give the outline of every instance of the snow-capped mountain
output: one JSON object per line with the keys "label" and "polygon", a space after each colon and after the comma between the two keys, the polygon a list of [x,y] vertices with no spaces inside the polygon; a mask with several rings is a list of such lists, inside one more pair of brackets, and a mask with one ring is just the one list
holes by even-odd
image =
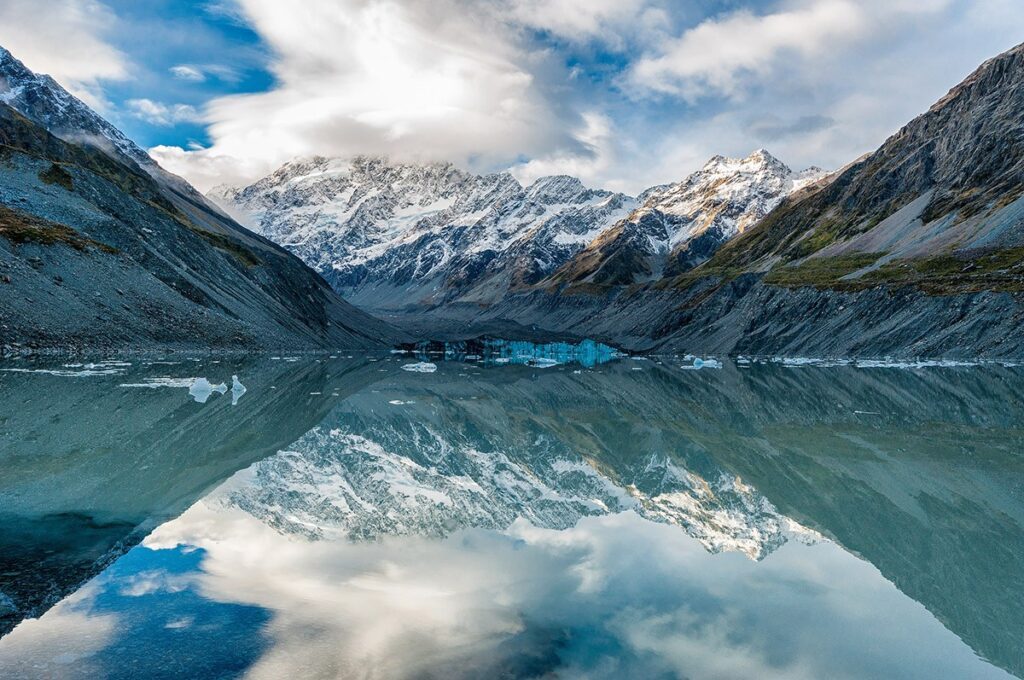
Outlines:
{"label": "snow-capped mountain", "polygon": [[0,101],[45,128],[48,132],[69,143],[93,147],[123,162],[133,163],[168,189],[206,207],[208,201],[184,179],[165,170],[144,150],[132,141],[116,127],[94,111],[90,107],[67,91],[49,75],[35,73],[26,67],[8,51],[0,45]]}
{"label": "snow-capped mountain", "polygon": [[640,196],[641,205],[625,219],[604,233],[556,274],[554,280],[560,283],[632,284],[686,271],[706,260],[725,242],[740,234],[763,218],[788,195],[822,179],[827,173],[816,166],[796,173],[762,148],[743,159],[715,156],[700,170],[678,183],[650,189]]}
{"label": "snow-capped mountain", "polygon": [[763,150],[743,159],[716,158],[681,183],[651,188],[637,199],[621,194],[587,188],[576,178],[561,176],[541,178],[526,188],[509,174],[473,175],[446,163],[402,164],[375,157],[358,157],[348,160],[318,157],[290,162],[267,177],[246,188],[217,187],[208,195],[257,231],[287,247],[325,276],[337,290],[361,306],[377,310],[411,310],[455,303],[486,306],[504,298],[507,293],[537,284],[558,271],[560,279],[613,283],[643,280],[659,275],[670,261],[680,264],[705,259],[724,242],[766,215],[783,197],[825,174],[815,168],[797,174]]}
{"label": "snow-capped mountain", "polygon": [[40,124],[53,134],[69,142],[86,144],[130,158],[140,165],[157,166],[148,154],[107,121],[63,88],[49,75],[35,73],[28,69],[7,50],[0,46],[0,101]]}
{"label": "snow-capped mountain", "polygon": [[246,188],[217,187],[208,195],[257,231],[288,248],[324,275],[336,289],[366,308],[387,309],[435,305],[456,300],[484,304],[501,298],[510,288],[535,283],[555,270],[604,230],[630,213],[638,204],[631,196],[587,188],[576,178],[561,176],[541,178],[526,188],[509,174],[472,175],[447,163],[403,164],[376,157],[358,157],[348,160],[318,157],[290,162],[271,175]]}

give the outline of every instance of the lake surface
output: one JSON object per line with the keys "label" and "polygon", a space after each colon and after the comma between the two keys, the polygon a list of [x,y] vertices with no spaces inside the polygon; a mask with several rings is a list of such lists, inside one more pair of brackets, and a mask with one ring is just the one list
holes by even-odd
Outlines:
{"label": "lake surface", "polygon": [[703,361],[680,357],[625,359],[602,349],[506,345],[479,354],[454,346],[430,355],[133,358],[72,365],[17,361],[0,367],[0,678],[533,678],[1024,678],[1024,369],[1015,367]]}

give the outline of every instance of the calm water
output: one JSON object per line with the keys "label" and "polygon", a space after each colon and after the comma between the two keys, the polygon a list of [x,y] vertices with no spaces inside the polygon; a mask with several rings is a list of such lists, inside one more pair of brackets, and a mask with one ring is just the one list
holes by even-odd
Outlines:
{"label": "calm water", "polygon": [[642,678],[1024,678],[1024,369],[996,367],[876,367],[714,363],[693,371],[691,359],[621,360],[604,351],[493,347],[487,357],[448,347],[448,361],[428,355],[187,359],[66,366],[19,362],[0,365],[0,608],[0,678],[413,678],[486,677]]}

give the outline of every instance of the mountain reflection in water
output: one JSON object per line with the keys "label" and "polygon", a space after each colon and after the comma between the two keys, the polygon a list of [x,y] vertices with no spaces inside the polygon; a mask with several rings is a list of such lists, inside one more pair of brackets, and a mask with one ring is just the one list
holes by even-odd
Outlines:
{"label": "mountain reflection in water", "polygon": [[[13,367],[52,373],[0,372],[0,521],[0,677],[540,677],[995,677],[1024,676],[1020,574],[1024,572],[1023,374],[1015,368],[965,367],[911,370],[765,365],[709,371],[682,370],[684,359],[597,361],[585,365],[500,366],[471,351],[467,363],[439,361],[436,373],[403,372],[407,357],[216,359],[128,365],[78,378],[23,362]],[[233,407],[228,393],[197,404],[184,386],[192,376],[229,384],[234,373],[248,388]],[[496,353],[545,356],[507,345]],[[178,387],[133,388],[158,378]]]}

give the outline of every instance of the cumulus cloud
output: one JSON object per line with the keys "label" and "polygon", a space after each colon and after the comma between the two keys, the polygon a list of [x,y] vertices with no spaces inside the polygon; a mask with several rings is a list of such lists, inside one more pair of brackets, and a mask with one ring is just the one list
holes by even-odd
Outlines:
{"label": "cumulus cloud", "polygon": [[544,57],[527,53],[491,12],[459,0],[442,0],[427,7],[416,3],[316,0],[297,7],[272,0],[239,0],[238,8],[275,54],[271,67],[278,85],[268,92],[219,98],[208,105],[210,148],[192,152],[158,148],[152,151],[159,161],[203,186],[225,179],[209,173],[238,163],[237,177],[252,167],[265,173],[292,157],[311,154],[345,155],[380,152],[398,158],[444,158],[467,164],[491,164],[562,149],[585,148],[570,132],[581,118],[546,92],[539,66]]}
{"label": "cumulus cloud", "polygon": [[511,19],[525,26],[549,32],[564,38],[579,41],[598,39],[604,41],[620,42],[617,37],[622,29],[635,24],[638,18],[654,16],[646,12],[650,9],[648,0],[510,0],[501,7]]}
{"label": "cumulus cloud", "polygon": [[642,88],[694,98],[714,92],[737,96],[743,86],[762,78],[787,57],[805,60],[824,54],[833,54],[854,43],[886,32],[896,23],[943,11],[951,0],[802,0],[770,14],[757,14],[746,8],[723,17],[708,19],[660,47],[657,55],[638,60],[631,69],[630,78],[632,83]]}
{"label": "cumulus cloud", "polygon": [[125,79],[128,75],[128,65],[124,55],[109,44],[104,37],[117,28],[117,19],[106,6],[93,0],[49,0],[43,8],[37,0],[4,0],[0,5],[0,43],[34,71],[51,75],[74,94],[96,108],[105,109],[106,105],[100,81]]}
{"label": "cumulus cloud", "polygon": [[543,154],[530,160],[514,165],[511,169],[512,174],[523,184],[527,185],[544,176],[566,174],[585,179],[606,175],[611,170],[616,158],[615,135],[612,120],[598,112],[587,112],[582,115],[581,126],[573,134],[583,148],[570,151],[555,150],[549,154]]}
{"label": "cumulus cloud", "polygon": [[214,79],[230,83],[238,82],[240,76],[237,69],[220,64],[179,64],[168,69],[172,76],[176,79],[188,82],[201,83]]}
{"label": "cumulus cloud", "polygon": [[197,122],[201,120],[201,116],[195,107],[185,104],[166,104],[143,98],[141,99],[132,99],[125,102],[128,113],[132,116],[146,121],[151,124],[161,126],[171,126],[183,122]]}

